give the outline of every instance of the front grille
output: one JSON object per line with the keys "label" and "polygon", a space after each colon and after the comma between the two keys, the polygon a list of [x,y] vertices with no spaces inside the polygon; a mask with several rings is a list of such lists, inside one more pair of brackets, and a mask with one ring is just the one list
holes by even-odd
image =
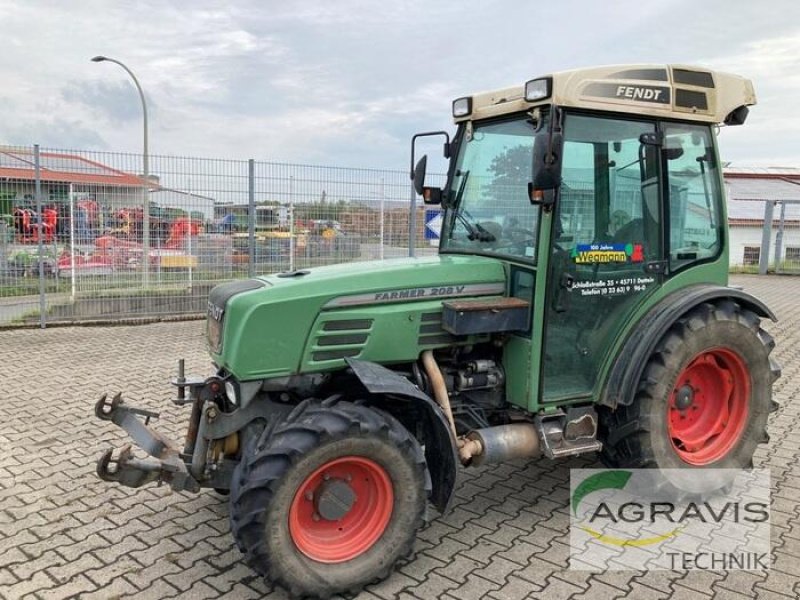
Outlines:
{"label": "front grille", "polygon": [[360,354],[361,350],[359,349],[339,349],[335,350],[331,350],[319,351],[312,353],[312,360],[315,362],[321,362],[325,361],[343,359],[343,358],[356,357]]}
{"label": "front grille", "polygon": [[311,350],[311,361],[316,362],[323,362],[359,356],[368,343],[373,323],[373,319],[342,319],[325,321],[316,332]]}
{"label": "front grille", "polygon": [[328,321],[323,324],[323,331],[342,331],[365,330],[371,328],[373,321],[372,319],[349,319],[345,320],[338,320]]}
{"label": "front grille", "polygon": [[318,338],[317,343],[320,346],[331,346],[356,345],[364,345],[368,338],[368,333],[349,333],[347,334],[343,334],[327,336]]}

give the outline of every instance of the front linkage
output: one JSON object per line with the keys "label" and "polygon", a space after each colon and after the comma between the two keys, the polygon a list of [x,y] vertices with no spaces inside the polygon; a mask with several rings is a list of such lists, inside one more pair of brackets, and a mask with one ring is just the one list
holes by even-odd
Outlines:
{"label": "front linkage", "polygon": [[183,374],[183,359],[178,362],[178,377],[171,381],[178,391],[174,404],[181,406],[191,404],[192,410],[183,449],[160,433],[149,427],[150,420],[158,418],[158,413],[128,405],[119,394],[110,399],[104,394],[95,405],[95,413],[98,418],[115,423],[127,432],[135,443],[152,458],[140,459],[133,456],[130,443],[120,449],[115,458],[113,449],[106,450],[97,462],[97,474],[101,479],[136,488],[150,482],[168,483],[173,490],[197,492],[203,487],[229,489],[233,471],[237,464],[242,431],[256,418],[268,421],[289,411],[286,407],[271,401],[250,403],[245,409],[229,406],[224,394],[224,380],[219,377],[186,379]]}
{"label": "front linkage", "polygon": [[[157,481],[161,483],[168,482],[174,491],[199,491],[201,485],[190,473],[185,454],[181,453],[170,440],[148,426],[150,420],[159,417],[157,413],[127,405],[118,393],[110,402],[105,394],[95,404],[95,413],[98,418],[113,422],[127,432],[140,448],[157,460],[142,460],[133,456],[130,444],[124,446],[114,459],[112,447],[105,451],[97,462],[97,473],[100,478],[106,481],[119,483],[124,486],[137,488],[147,483]],[[144,424],[138,417],[145,417]]]}

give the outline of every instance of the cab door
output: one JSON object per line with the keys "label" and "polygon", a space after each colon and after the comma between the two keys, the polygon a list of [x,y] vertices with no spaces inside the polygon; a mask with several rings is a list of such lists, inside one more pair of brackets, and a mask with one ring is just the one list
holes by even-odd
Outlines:
{"label": "cab door", "polygon": [[542,379],[542,401],[546,402],[591,396],[597,379],[597,373],[624,323],[641,303],[659,287],[663,271],[661,193],[657,126],[654,121],[618,119],[592,115],[566,113],[564,123],[564,144],[562,152],[562,181],[558,201],[554,209],[549,256],[548,288],[545,297]]}

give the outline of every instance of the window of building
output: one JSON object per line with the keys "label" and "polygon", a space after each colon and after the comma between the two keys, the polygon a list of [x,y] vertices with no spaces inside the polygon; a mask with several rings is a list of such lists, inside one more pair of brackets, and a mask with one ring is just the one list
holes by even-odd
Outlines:
{"label": "window of building", "polygon": [[744,246],[743,265],[758,265],[760,258],[760,247],[756,246]]}
{"label": "window of building", "polygon": [[785,250],[785,261],[800,262],[800,247],[794,247],[788,246]]}

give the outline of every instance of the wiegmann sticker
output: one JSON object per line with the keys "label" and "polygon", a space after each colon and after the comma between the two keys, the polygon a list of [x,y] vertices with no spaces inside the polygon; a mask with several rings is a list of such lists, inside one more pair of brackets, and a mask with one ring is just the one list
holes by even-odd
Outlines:
{"label": "wiegmann sticker", "polygon": [[595,264],[618,263],[639,263],[644,261],[643,247],[642,244],[626,243],[612,243],[610,244],[602,243],[596,244],[578,244],[572,251],[571,256],[575,263],[580,264]]}

